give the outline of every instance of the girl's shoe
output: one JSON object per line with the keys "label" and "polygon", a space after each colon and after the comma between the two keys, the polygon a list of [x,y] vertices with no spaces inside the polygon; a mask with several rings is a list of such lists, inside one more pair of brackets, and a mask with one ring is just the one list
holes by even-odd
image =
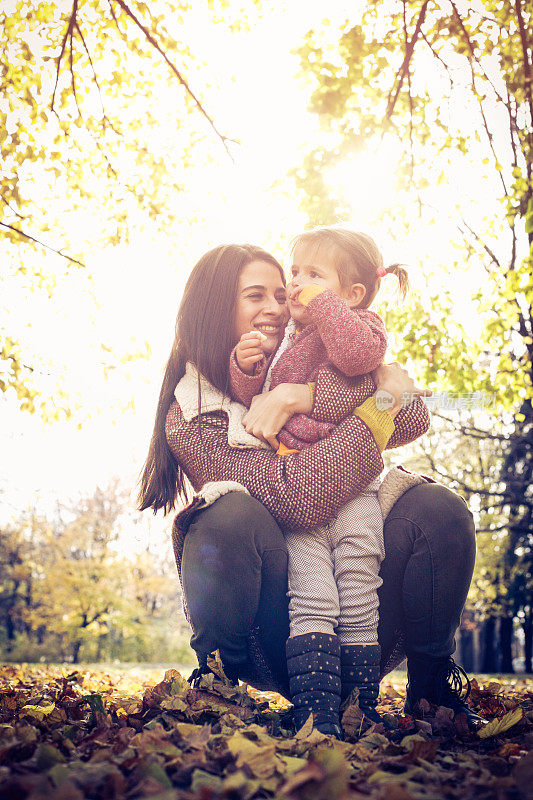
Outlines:
{"label": "girl's shoe", "polygon": [[383,725],[386,730],[393,730],[392,726],[378,713],[376,709],[379,693],[379,685],[381,650],[380,644],[341,644],[341,698],[342,702],[349,696],[354,689],[358,689],[358,704],[360,709],[371,722]]}
{"label": "girl's shoe", "polygon": [[291,699],[294,706],[294,720],[297,729],[301,728],[312,712],[314,718],[313,727],[323,733],[332,735],[340,739],[342,735],[339,718],[341,691],[339,642],[337,636],[321,633],[310,633],[291,637],[287,640],[286,649]]}

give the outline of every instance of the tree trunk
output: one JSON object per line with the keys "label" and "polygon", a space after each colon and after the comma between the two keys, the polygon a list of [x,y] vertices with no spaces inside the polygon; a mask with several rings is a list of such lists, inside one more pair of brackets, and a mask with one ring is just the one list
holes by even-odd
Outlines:
{"label": "tree trunk", "polygon": [[495,644],[496,626],[496,617],[490,616],[484,620],[482,634],[482,648],[481,671],[484,673],[492,673],[497,671],[497,665]]}
{"label": "tree trunk", "polygon": [[513,625],[513,617],[511,615],[500,618],[499,635],[499,648],[501,656],[500,670],[504,673],[514,673],[512,653]]}
{"label": "tree trunk", "polygon": [[82,643],[81,640],[76,640],[73,644],[72,659],[72,663],[77,664],[79,663],[79,655]]}
{"label": "tree trunk", "polygon": [[533,613],[530,611],[526,616],[523,624],[524,638],[524,672],[528,674],[533,674]]}
{"label": "tree trunk", "polygon": [[468,672],[472,672],[475,670],[474,661],[474,642],[473,631],[470,629],[460,629],[461,651],[461,666]]}

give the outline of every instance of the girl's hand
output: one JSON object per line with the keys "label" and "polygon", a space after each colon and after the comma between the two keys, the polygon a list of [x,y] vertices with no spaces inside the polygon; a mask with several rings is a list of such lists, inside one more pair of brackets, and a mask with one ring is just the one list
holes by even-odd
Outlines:
{"label": "girl's hand", "polygon": [[242,335],[236,347],[236,358],[239,368],[244,372],[249,375],[253,374],[256,364],[258,364],[264,359],[264,354],[262,344],[267,338],[264,334],[259,331],[251,331]]}
{"label": "girl's hand", "polygon": [[431,396],[433,391],[417,387],[404,368],[403,369],[397,361],[387,365],[382,364],[371,373],[375,381],[377,390],[375,394],[377,408],[387,410],[394,419],[402,407],[409,405],[416,396]]}
{"label": "girl's hand", "polygon": [[310,414],[312,410],[313,403],[308,384],[286,384],[277,385],[273,390],[258,395],[253,398],[250,408],[243,418],[243,423],[247,432],[269,443],[275,451],[279,446],[277,435],[289,419],[296,413]]}

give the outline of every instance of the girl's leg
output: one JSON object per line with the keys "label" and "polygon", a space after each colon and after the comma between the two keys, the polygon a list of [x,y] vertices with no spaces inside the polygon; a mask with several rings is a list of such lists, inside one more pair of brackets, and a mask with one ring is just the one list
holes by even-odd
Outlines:
{"label": "girl's leg", "polygon": [[346,698],[353,690],[357,688],[359,706],[372,722],[383,722],[376,709],[379,692],[380,658],[380,648],[377,635],[379,602],[377,592],[380,585],[379,568],[384,556],[383,541],[383,521],[376,491],[367,490],[343,507],[337,518],[331,525],[331,534],[334,540],[335,577],[339,592],[340,612],[338,631],[341,647],[342,698]]}
{"label": "girl's leg", "polygon": [[[400,662],[404,654],[408,655],[409,687],[408,694],[414,702],[424,695],[431,701],[444,691],[446,703],[454,700],[447,680],[455,668],[451,656],[455,649],[455,635],[471,581],[475,557],[475,529],[472,515],[462,498],[439,484],[427,483],[409,489],[393,507],[384,524],[385,557],[380,572],[383,582],[379,593],[380,605],[379,638],[382,649],[382,674],[390,670]],[[456,710],[466,710],[460,702]]]}
{"label": "girl's leg", "polygon": [[[211,506],[197,514],[190,525],[184,543],[182,563],[183,589],[193,630],[191,644],[202,664],[208,654],[218,649],[224,664],[239,677],[264,684],[268,677],[249,674],[259,659],[264,658],[272,687],[287,692],[287,677],[285,657],[285,643],[288,635],[287,590],[287,551],[283,534],[272,517],[260,502],[245,493],[233,492],[221,497]],[[253,655],[254,665],[249,663],[251,637],[262,653]]]}
{"label": "girl's leg", "polygon": [[315,727],[323,733],[341,737],[339,715],[341,682],[340,677],[340,655],[338,638],[335,634],[339,609],[338,591],[334,581],[331,546],[327,529],[319,528],[303,533],[290,533],[286,536],[289,555],[289,593],[290,637],[287,642],[287,661],[291,699],[294,706],[294,719],[297,727],[302,727],[312,711]]}

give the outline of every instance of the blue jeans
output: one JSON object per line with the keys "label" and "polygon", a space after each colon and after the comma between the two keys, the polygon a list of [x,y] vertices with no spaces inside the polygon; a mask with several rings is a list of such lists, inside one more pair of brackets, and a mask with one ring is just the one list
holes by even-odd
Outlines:
{"label": "blue jeans", "polygon": [[[224,663],[242,665],[240,675],[251,684],[288,693],[284,645],[289,634],[287,590],[287,550],[282,532],[272,517],[258,501],[242,492],[222,496],[211,506],[195,515],[185,538],[182,560],[182,582],[193,632],[191,643],[201,663],[209,653],[218,648]],[[381,579],[378,638],[382,649],[382,674],[395,667],[407,655],[450,656],[455,650],[454,637],[469,588],[475,559],[475,531],[472,515],[462,498],[439,484],[429,483],[412,487],[397,501],[384,522],[385,557],[380,570]]]}

